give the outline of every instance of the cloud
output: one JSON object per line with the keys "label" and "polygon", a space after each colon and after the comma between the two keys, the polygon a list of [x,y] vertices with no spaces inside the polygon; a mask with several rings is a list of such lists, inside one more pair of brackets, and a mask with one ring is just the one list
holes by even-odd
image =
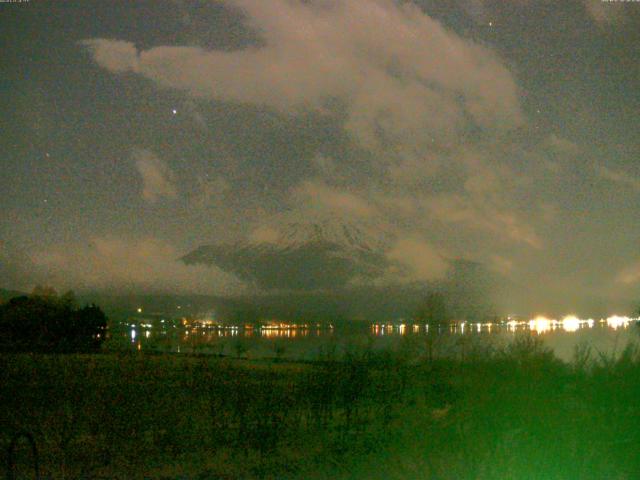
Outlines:
{"label": "cloud", "polygon": [[408,277],[412,280],[436,280],[444,278],[447,272],[449,267],[448,263],[438,251],[437,249],[427,242],[418,238],[404,238],[396,242],[387,254],[388,259],[397,262],[409,273]]}
{"label": "cloud", "polygon": [[357,195],[328,185],[320,181],[305,181],[293,190],[293,202],[297,207],[314,211],[321,214],[325,212],[329,214],[334,213],[343,216],[362,218],[368,218],[373,216],[376,212],[375,207],[364,199]]}
{"label": "cloud", "polygon": [[92,289],[97,288],[140,289],[149,291],[214,294],[240,292],[244,286],[237,278],[216,268],[193,266],[187,266],[177,260],[181,254],[175,247],[164,241],[152,237],[134,238],[126,238],[113,236],[93,237],[88,245],[76,245],[71,248],[67,245],[55,246],[45,251],[32,254],[32,260],[36,267],[49,272],[46,282],[60,288]]}
{"label": "cloud", "polygon": [[616,279],[618,283],[629,285],[635,284],[640,282],[640,261],[630,266],[625,268],[619,272]]}
{"label": "cloud", "polygon": [[589,0],[583,0],[584,7],[591,18],[601,27],[612,26],[624,22],[626,19],[624,5],[624,1]]}
{"label": "cloud", "polygon": [[323,178],[331,178],[336,179],[339,175],[338,171],[338,167],[335,161],[330,157],[321,154],[317,154],[312,160],[313,164],[319,175]]}
{"label": "cloud", "polygon": [[[421,158],[411,158],[389,169],[389,176],[394,186],[391,192],[380,200],[387,215],[411,220],[425,232],[442,230],[442,226],[452,226],[464,232],[465,242],[477,257],[478,251],[478,234],[491,241],[491,249],[503,243],[515,243],[538,249],[542,247],[543,243],[533,224],[553,219],[548,213],[548,203],[530,202],[523,206],[519,199],[525,192],[533,196],[531,177],[525,173],[516,171],[498,158],[501,153],[476,145],[464,145],[448,153],[437,156],[428,154]],[[469,257],[469,251],[461,253]]]}
{"label": "cloud", "polygon": [[174,177],[173,173],[166,164],[151,151],[145,149],[135,148],[133,154],[133,158],[137,169],[142,178],[143,185],[142,194],[143,198],[152,203],[157,202],[160,198],[165,197],[175,199],[177,196],[177,191],[174,182]]}
{"label": "cloud", "polygon": [[92,52],[95,62],[104,68],[115,73],[120,73],[130,71],[137,72],[138,66],[138,53],[134,44],[130,42],[120,40],[104,39],[93,39],[80,42]]}
{"label": "cloud", "polygon": [[630,188],[636,192],[640,192],[640,179],[620,170],[611,169],[602,165],[598,165],[596,169],[601,178],[608,180],[624,187]]}
{"label": "cloud", "polygon": [[[288,113],[307,111],[345,113],[344,127],[363,148],[374,149],[397,144],[410,149],[420,148],[433,137],[443,143],[451,142],[471,122],[482,129],[503,130],[519,125],[522,121],[515,82],[510,72],[491,50],[459,37],[413,5],[389,0],[357,0],[304,2],[300,0],[225,0],[226,5],[240,9],[245,15],[247,25],[256,29],[264,43],[233,51],[206,50],[195,47],[161,46],[142,51],[122,40],[90,39],[81,43],[91,51],[95,63],[114,73],[130,72],[149,78],[162,87],[183,90],[193,96],[266,106]],[[328,105],[340,105],[334,112]]]}
{"label": "cloud", "polygon": [[226,196],[231,191],[231,184],[222,176],[216,176],[212,178],[206,177],[198,178],[193,199],[193,204],[199,208],[204,208],[217,207],[222,205]]}
{"label": "cloud", "polygon": [[249,241],[257,243],[263,243],[276,244],[280,237],[280,232],[276,228],[269,226],[261,226],[254,229],[249,235]]}
{"label": "cloud", "polygon": [[395,184],[405,187],[420,187],[424,185],[425,180],[431,181],[441,170],[447,162],[454,162],[454,159],[449,159],[444,155],[431,152],[426,152],[419,155],[406,155],[402,157],[400,161],[389,166],[387,170],[388,179]]}
{"label": "cloud", "polygon": [[486,199],[481,197],[468,196],[453,193],[437,195],[426,199],[425,206],[435,220],[448,224],[460,224],[472,229],[487,233],[498,239],[505,239],[525,244],[536,249],[542,248],[543,242],[531,225],[526,222],[514,211],[494,205]]}
{"label": "cloud", "polygon": [[572,155],[577,155],[581,150],[579,146],[573,142],[567,139],[560,137],[555,134],[551,134],[545,141],[545,146],[556,152],[561,154]]}
{"label": "cloud", "polygon": [[508,275],[514,269],[514,264],[512,260],[499,255],[494,254],[490,256],[488,263],[489,268],[493,271],[498,273],[504,276]]}

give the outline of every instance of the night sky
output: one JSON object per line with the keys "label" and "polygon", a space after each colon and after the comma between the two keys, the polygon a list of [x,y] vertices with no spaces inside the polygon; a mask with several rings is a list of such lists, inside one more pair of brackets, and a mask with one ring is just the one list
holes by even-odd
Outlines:
{"label": "night sky", "polygon": [[438,280],[455,258],[478,261],[502,280],[501,311],[579,313],[626,308],[640,298],[640,3],[567,0],[480,0],[395,2],[391,0],[55,1],[0,3],[0,214],[0,287],[28,289],[40,282],[63,288],[212,293],[235,293],[244,289],[240,281],[215,268],[182,265],[177,259],[202,244],[271,237],[290,221],[334,220],[362,225],[367,231],[394,238],[388,254],[411,268],[411,279]]}

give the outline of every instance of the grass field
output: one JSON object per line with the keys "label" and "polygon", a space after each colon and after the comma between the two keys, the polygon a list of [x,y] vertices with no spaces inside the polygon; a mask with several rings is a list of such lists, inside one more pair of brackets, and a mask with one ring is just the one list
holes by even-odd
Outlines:
{"label": "grass field", "polygon": [[[490,352],[467,352],[463,359],[429,360],[429,355],[392,351],[351,350],[340,358],[323,357],[310,364],[192,356],[106,353],[91,355],[50,355],[8,354],[0,356],[0,446],[6,451],[15,432],[28,431],[36,441],[41,472],[44,478],[291,479],[627,479],[640,478],[640,353],[631,346],[618,358],[591,358],[587,349],[577,352],[574,364],[561,363],[535,339],[524,336],[508,347]],[[31,455],[24,441],[15,449],[16,473],[30,479]]]}

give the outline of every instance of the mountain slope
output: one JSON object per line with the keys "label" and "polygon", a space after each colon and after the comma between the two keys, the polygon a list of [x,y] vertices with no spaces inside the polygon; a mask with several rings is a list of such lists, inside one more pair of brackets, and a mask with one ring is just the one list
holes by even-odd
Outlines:
{"label": "mountain slope", "polygon": [[232,244],[217,244],[201,246],[180,259],[187,264],[214,265],[264,290],[310,290],[343,288],[354,278],[373,279],[382,275],[389,265],[384,252],[386,245],[383,235],[376,235],[360,227],[350,224],[326,222],[318,223],[302,223],[298,222],[285,225],[276,241],[245,241]]}

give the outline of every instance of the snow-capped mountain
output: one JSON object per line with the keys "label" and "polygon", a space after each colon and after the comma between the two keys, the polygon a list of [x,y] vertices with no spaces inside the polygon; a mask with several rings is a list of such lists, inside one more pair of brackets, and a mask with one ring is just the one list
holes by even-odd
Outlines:
{"label": "snow-capped mountain", "polygon": [[276,229],[268,229],[270,235],[261,235],[231,244],[215,244],[202,246],[181,258],[187,264],[197,264],[214,265],[265,290],[297,290],[334,289],[347,285],[352,279],[373,279],[382,275],[389,265],[384,251],[388,248],[389,237],[383,233],[356,224],[331,221],[317,222],[293,222]]}
{"label": "snow-capped mountain", "polygon": [[322,222],[295,222],[289,223],[282,228],[277,239],[274,243],[281,248],[295,248],[315,242],[326,242],[346,248],[351,248],[374,251],[386,249],[387,237],[384,233],[352,223],[338,223],[327,220]]}

